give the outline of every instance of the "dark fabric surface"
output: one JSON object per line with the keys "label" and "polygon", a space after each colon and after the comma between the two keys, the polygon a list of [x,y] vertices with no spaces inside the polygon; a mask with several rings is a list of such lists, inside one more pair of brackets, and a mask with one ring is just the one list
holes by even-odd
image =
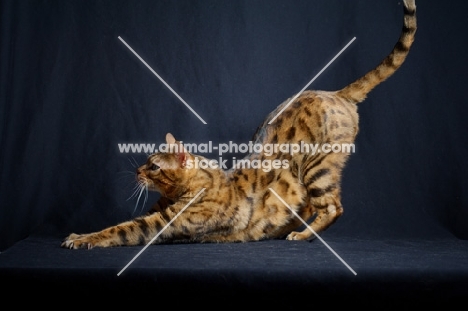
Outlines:
{"label": "dark fabric surface", "polygon": [[468,297],[468,243],[462,240],[446,239],[373,240],[325,235],[326,245],[319,240],[311,242],[278,240],[249,243],[217,244],[178,244],[149,246],[128,267],[127,265],[143,247],[126,247],[72,251],[58,247],[59,238],[42,236],[32,237],[20,242],[0,255],[0,277],[4,283],[13,284],[8,289],[25,291],[36,288],[47,288],[49,293],[98,292],[111,293],[120,299],[134,300],[135,296],[173,299],[174,305],[187,303],[183,297],[209,303],[208,297],[237,299],[230,303],[240,303],[241,298],[275,299],[269,303],[293,306],[306,300],[332,299],[331,305],[340,304],[344,301],[362,306],[408,306],[412,304],[422,306],[434,303],[448,303],[461,302]]}

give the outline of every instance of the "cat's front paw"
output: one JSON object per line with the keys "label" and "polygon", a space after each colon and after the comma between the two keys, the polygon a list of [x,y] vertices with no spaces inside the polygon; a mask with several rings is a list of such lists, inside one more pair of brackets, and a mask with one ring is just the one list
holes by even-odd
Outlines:
{"label": "cat's front paw", "polygon": [[94,246],[91,242],[87,237],[86,235],[80,235],[73,233],[72,233],[62,242],[61,247],[71,249],[78,249],[83,248],[90,249]]}

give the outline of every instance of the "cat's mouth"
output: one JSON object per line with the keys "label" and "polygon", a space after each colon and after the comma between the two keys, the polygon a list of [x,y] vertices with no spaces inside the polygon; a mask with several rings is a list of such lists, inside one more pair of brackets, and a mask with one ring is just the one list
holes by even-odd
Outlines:
{"label": "cat's mouth", "polygon": [[151,189],[151,187],[154,187],[154,185],[152,181],[146,177],[145,176],[137,175],[137,182],[141,185],[145,186],[146,188]]}

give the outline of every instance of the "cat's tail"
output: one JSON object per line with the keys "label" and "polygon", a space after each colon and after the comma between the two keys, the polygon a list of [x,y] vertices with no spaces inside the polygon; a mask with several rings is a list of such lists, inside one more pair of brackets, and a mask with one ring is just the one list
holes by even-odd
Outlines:
{"label": "cat's tail", "polygon": [[415,0],[403,0],[404,4],[404,25],[399,39],[392,51],[376,68],[370,71],[362,77],[337,92],[338,95],[356,103],[364,101],[367,95],[371,90],[384,81],[396,72],[404,62],[414,40],[417,27],[416,18],[416,9]]}

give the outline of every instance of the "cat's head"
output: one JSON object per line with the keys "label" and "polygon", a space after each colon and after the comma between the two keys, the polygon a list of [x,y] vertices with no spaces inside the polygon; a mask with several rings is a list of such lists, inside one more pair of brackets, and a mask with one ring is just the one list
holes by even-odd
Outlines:
{"label": "cat's head", "polygon": [[170,152],[158,152],[149,156],[146,163],[137,169],[137,177],[138,181],[150,190],[157,191],[166,196],[175,196],[186,191],[190,181],[196,174],[196,170],[188,164],[194,159],[194,155],[190,154],[181,143],[176,140],[172,134],[168,133],[166,136],[166,144],[169,148]]}

